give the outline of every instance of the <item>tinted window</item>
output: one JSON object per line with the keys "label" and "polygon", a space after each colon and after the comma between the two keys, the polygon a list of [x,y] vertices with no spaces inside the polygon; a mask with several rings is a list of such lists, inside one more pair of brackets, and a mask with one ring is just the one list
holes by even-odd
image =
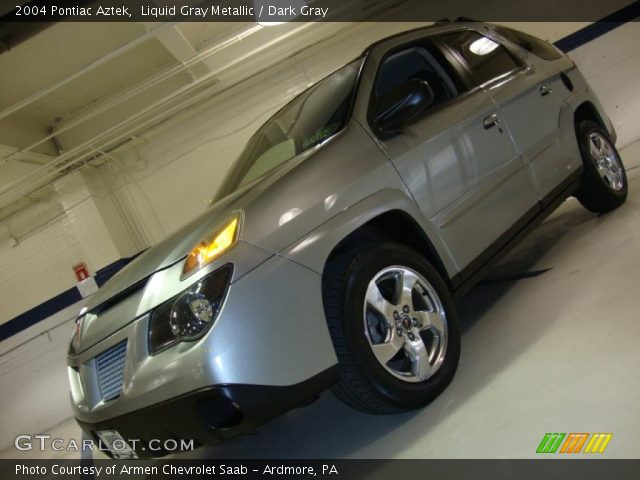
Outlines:
{"label": "tinted window", "polygon": [[295,156],[323,142],[341,130],[348,120],[352,98],[354,94],[357,75],[362,60],[360,59],[338,70],[311,87],[293,100],[274,115],[252,136],[239,158],[234,164],[216,198],[220,198],[264,175]]}
{"label": "tinted window", "polygon": [[508,51],[504,47],[490,39],[473,31],[461,31],[440,36],[439,37],[442,41],[452,49],[469,65],[476,80],[481,84],[510,72],[518,68],[519,66]]}
{"label": "tinted window", "polygon": [[380,67],[374,92],[378,99],[385,97],[410,80],[419,79],[428,83],[433,92],[434,98],[431,106],[433,107],[459,94],[462,88],[458,79],[450,73],[447,66],[436,58],[428,49],[421,47],[412,47],[392,54],[385,59]]}
{"label": "tinted window", "polygon": [[545,60],[555,60],[561,58],[561,54],[549,43],[527,34],[503,27],[494,27],[494,30],[501,36],[524,49]]}

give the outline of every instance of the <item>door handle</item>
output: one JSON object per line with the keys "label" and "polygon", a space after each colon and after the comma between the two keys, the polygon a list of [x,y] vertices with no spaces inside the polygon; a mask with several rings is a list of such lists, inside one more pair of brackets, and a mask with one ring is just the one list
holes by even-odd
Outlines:
{"label": "door handle", "polygon": [[498,114],[494,113],[484,118],[483,123],[484,129],[489,129],[495,126],[500,123],[500,120]]}
{"label": "door handle", "polygon": [[552,90],[550,86],[548,85],[541,85],[539,89],[541,96],[545,96],[551,94],[552,92]]}

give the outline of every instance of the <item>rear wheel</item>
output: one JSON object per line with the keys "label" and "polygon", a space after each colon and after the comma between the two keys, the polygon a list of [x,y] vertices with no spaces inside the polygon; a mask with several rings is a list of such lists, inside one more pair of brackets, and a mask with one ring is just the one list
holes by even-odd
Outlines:
{"label": "rear wheel", "polygon": [[435,268],[416,252],[400,244],[385,243],[371,245],[342,254],[331,262],[324,277],[325,307],[332,337],[339,360],[340,378],[334,390],[337,397],[358,410],[378,414],[399,412],[426,405],[445,389],[452,379],[457,367],[460,351],[460,337],[454,303],[446,285]]}
{"label": "rear wheel", "polygon": [[605,213],[616,208],[626,201],[627,193],[627,180],[625,170],[619,154],[613,143],[610,139],[608,133],[597,124],[591,121],[582,121],[578,128],[578,140],[581,154],[584,165],[584,173],[581,186],[575,196],[583,206],[592,212]]}

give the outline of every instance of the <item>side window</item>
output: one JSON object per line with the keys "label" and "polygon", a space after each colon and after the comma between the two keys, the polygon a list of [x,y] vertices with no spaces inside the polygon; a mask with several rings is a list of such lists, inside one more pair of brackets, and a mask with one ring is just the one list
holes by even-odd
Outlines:
{"label": "side window", "polygon": [[433,95],[429,109],[436,107],[446,101],[460,94],[465,88],[458,78],[451,72],[450,66],[443,61],[438,59],[430,49],[422,46],[413,46],[393,53],[384,59],[379,69],[374,91],[373,104],[378,107],[384,106],[385,99],[412,80],[418,80],[427,84]]}
{"label": "side window", "polygon": [[486,37],[474,31],[460,31],[455,33],[445,34],[438,37],[441,41],[455,52],[467,63],[478,83],[482,84],[519,68],[518,64],[511,55],[506,48]]}
{"label": "side window", "polygon": [[560,52],[549,43],[527,34],[518,31],[503,27],[493,27],[494,30],[501,36],[524,49],[530,52],[534,55],[542,59],[550,61],[559,59],[561,56]]}

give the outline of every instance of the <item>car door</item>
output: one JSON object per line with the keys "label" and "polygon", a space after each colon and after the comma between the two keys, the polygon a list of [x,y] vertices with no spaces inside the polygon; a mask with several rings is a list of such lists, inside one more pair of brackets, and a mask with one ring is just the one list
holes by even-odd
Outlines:
{"label": "car door", "polygon": [[[526,216],[535,213],[537,196],[531,176],[507,132],[499,121],[497,107],[487,92],[468,83],[444,51],[428,38],[407,44],[375,49],[370,53],[369,69],[374,62],[377,72],[364,72],[373,79],[367,118],[368,125],[380,146],[392,161],[419,206],[447,247],[457,267],[462,273],[462,279],[491,257],[508,236],[508,232]],[[434,101],[421,117],[405,126],[396,135],[386,136],[376,132],[375,118],[377,105],[403,83],[417,77],[431,85]]]}
{"label": "car door", "polygon": [[[566,101],[571,92],[561,77],[562,71],[573,66],[569,60],[564,57],[550,45],[526,34],[501,27],[493,27],[502,38],[490,30],[486,31],[496,42],[507,40],[513,48],[518,49],[525,63],[525,68],[507,82],[491,86],[488,91],[499,107],[501,117],[505,119],[518,150],[530,167],[539,189],[540,200],[550,200],[559,184],[580,166],[579,159],[575,159],[573,146],[575,139],[572,114],[562,115],[562,110],[569,108]],[[561,125],[564,117],[570,124],[565,126]]]}

